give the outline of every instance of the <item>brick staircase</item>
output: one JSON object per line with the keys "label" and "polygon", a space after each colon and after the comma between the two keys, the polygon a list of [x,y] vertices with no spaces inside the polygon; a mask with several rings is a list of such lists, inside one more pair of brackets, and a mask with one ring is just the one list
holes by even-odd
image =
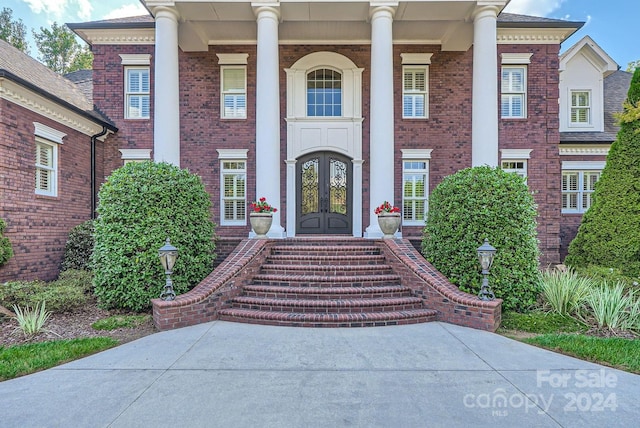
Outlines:
{"label": "brick staircase", "polygon": [[219,310],[218,315],[220,320],[262,324],[313,327],[355,327],[409,324],[435,320],[437,311],[425,308],[423,298],[416,296],[412,289],[402,284],[401,279],[386,262],[379,246],[369,239],[328,240],[304,240],[285,240],[272,246],[258,272],[242,287],[242,291]]}

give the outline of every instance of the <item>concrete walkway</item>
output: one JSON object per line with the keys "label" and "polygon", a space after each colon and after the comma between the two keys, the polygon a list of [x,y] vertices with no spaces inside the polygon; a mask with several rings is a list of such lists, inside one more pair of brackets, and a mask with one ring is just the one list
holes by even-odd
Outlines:
{"label": "concrete walkway", "polygon": [[351,329],[311,329],[237,324],[218,321],[187,328],[158,333],[104,352],[46,371],[0,383],[0,425],[4,427],[415,427],[559,427],[637,427],[640,420],[640,377],[532,347],[494,334],[437,322],[417,325]]}

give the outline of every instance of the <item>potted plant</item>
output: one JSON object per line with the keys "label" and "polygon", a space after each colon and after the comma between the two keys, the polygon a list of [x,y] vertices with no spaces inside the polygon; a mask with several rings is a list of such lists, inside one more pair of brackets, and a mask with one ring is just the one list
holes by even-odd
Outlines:
{"label": "potted plant", "polygon": [[266,202],[266,197],[261,197],[258,202],[251,202],[250,223],[252,228],[257,238],[263,239],[267,237],[267,233],[271,226],[273,220],[272,215],[278,210]]}
{"label": "potted plant", "polygon": [[383,233],[383,239],[388,239],[393,238],[400,225],[401,221],[400,209],[394,206],[387,201],[385,201],[373,211],[378,217],[378,223],[380,228]]}

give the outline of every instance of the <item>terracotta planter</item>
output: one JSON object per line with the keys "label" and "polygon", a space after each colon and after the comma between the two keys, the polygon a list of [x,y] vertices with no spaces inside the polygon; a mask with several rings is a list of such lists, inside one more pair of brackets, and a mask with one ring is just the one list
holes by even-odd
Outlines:
{"label": "terracotta planter", "polygon": [[256,235],[255,238],[262,239],[267,239],[267,234],[272,224],[273,219],[272,217],[273,213],[250,213],[250,223],[253,230]]}
{"label": "terracotta planter", "polygon": [[400,225],[401,221],[401,217],[400,213],[382,213],[378,215],[378,220],[379,226],[383,234],[383,239],[390,239],[394,238],[394,234],[398,229]]}

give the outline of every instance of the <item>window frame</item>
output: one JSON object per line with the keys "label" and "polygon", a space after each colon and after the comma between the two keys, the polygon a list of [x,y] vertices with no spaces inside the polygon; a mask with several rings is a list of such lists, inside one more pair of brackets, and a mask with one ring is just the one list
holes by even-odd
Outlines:
{"label": "window frame", "polygon": [[[510,173],[514,173],[521,177],[526,181],[527,179],[527,173],[528,163],[526,159],[514,159],[503,158],[501,161],[501,169],[506,172]],[[516,164],[515,166],[509,166],[505,167],[505,163],[509,163]],[[524,164],[520,167],[517,166],[518,162]]]}
{"label": "window frame", "polygon": [[[500,92],[501,98],[500,103],[501,119],[527,119],[527,111],[528,67],[526,64],[503,64],[501,68],[501,77]],[[512,76],[514,70],[522,70],[522,90],[520,91],[514,90],[510,87],[505,90],[505,82],[504,75],[506,70],[511,70],[508,75]],[[521,115],[512,115],[512,104],[511,100],[518,97],[521,98]],[[508,112],[503,109],[505,96],[510,100]],[[509,79],[510,84],[514,79]]]}
{"label": "window frame", "polygon": [[[423,227],[426,223],[426,218],[428,211],[429,189],[429,172],[431,155],[432,149],[402,149],[402,178],[401,183],[402,205],[402,226],[419,226]],[[407,198],[405,195],[405,189],[406,177],[410,175],[422,175],[424,182],[424,197],[415,197],[415,190],[413,195]],[[415,207],[415,202],[421,200],[424,202],[422,220],[417,219]],[[408,219],[405,216],[407,212],[405,203],[413,201],[412,206],[412,218]],[[415,168],[407,169],[406,166],[407,163],[424,163],[424,168]]]}
{"label": "window frame", "polygon": [[[328,66],[321,66],[323,67],[318,67],[307,70],[305,76],[305,113],[307,118],[329,119],[340,118],[344,117],[344,77],[342,71]],[[336,74],[340,77],[340,93],[339,114],[324,115],[324,114],[310,114],[309,89],[310,75],[322,70],[326,70]],[[323,113],[330,107],[333,112],[338,104],[332,103],[328,104],[324,102],[322,104],[314,103],[315,109],[321,108]],[[324,80],[314,79],[314,81],[327,82]],[[337,82],[338,80],[333,79],[329,82]]]}
{"label": "window frame", "polygon": [[[593,127],[593,104],[592,106],[593,98],[592,91],[589,89],[569,89],[569,101],[568,106],[569,110],[568,114],[569,122],[569,126],[575,128],[586,128]],[[578,94],[579,93],[583,93],[587,94],[587,98],[588,102],[586,106],[573,105],[574,94]],[[581,110],[586,110],[588,118],[586,122],[573,121],[573,114],[574,108],[576,111]],[[578,118],[578,113],[576,113],[576,118]]]}
{"label": "window frame", "polygon": [[[220,226],[246,226],[248,215],[248,203],[247,196],[248,186],[247,182],[248,176],[248,165],[247,156],[248,150],[224,149],[217,149],[219,154],[220,180]],[[244,197],[235,196],[225,197],[225,176],[230,175],[237,175],[244,174]],[[235,219],[226,219],[225,204],[228,200],[235,201],[243,201],[244,205],[242,212],[244,218],[238,220],[237,216],[239,212],[237,206],[234,205]],[[244,169],[235,169],[225,168],[225,163],[235,163],[233,162],[244,163]]]}
{"label": "window frame", "polygon": [[[606,162],[596,161],[562,161],[561,189],[561,195],[570,194],[576,194],[576,208],[564,208],[564,197],[562,197],[561,210],[561,214],[583,214],[591,207],[591,198],[588,197],[589,203],[587,208],[583,207],[583,202],[585,199],[585,195],[592,195],[595,189],[595,185],[600,178]],[[566,174],[576,174],[578,177],[576,190],[564,190],[564,178]],[[598,174],[598,178],[593,184],[593,189],[585,189],[585,174],[592,174],[594,173]]]}
{"label": "window frame", "polygon": [[[124,67],[124,102],[125,105],[124,118],[128,120],[149,120],[151,115],[151,96],[150,98],[151,85],[150,66],[134,65],[128,65]],[[135,71],[147,74],[148,86],[147,91],[142,90],[142,82],[141,85],[141,90],[137,92],[130,90],[130,73]],[[139,116],[133,115],[132,112],[134,109],[131,105],[131,101],[134,97],[138,97],[141,102],[141,107],[139,107],[140,112]],[[145,98],[147,99],[148,105],[148,116],[143,115],[144,109],[142,106]],[[143,78],[141,75],[141,83]]]}
{"label": "window frame", "polygon": [[[58,145],[46,139],[36,136],[35,143],[36,152],[35,153],[35,194],[43,196],[47,196],[56,197],[58,194]],[[49,165],[38,163],[38,154],[43,146],[51,150],[51,165]],[[48,176],[48,181],[50,184],[50,189],[43,189],[38,186],[39,179],[41,171],[46,171]]]}
{"label": "window frame", "polygon": [[[248,116],[247,111],[248,105],[247,100],[248,96],[247,85],[247,65],[235,64],[233,65],[229,64],[220,66],[220,115],[221,119],[230,120],[245,120]],[[235,89],[225,90],[225,71],[241,70],[243,74],[243,87],[240,89]],[[226,103],[226,96],[243,97],[244,101],[244,108],[234,105],[233,110],[235,114],[227,114]]]}
{"label": "window frame", "polygon": [[[428,119],[429,115],[429,65],[403,65],[402,70],[402,119]],[[409,96],[413,98],[416,97],[422,97],[423,101],[423,115],[413,114],[408,114],[405,108],[405,98]],[[406,77],[407,72],[412,72],[412,79],[415,84],[415,74],[421,71],[424,75],[424,90],[412,89],[409,90],[405,87],[407,86]],[[415,114],[415,103],[412,103],[414,112]]]}

